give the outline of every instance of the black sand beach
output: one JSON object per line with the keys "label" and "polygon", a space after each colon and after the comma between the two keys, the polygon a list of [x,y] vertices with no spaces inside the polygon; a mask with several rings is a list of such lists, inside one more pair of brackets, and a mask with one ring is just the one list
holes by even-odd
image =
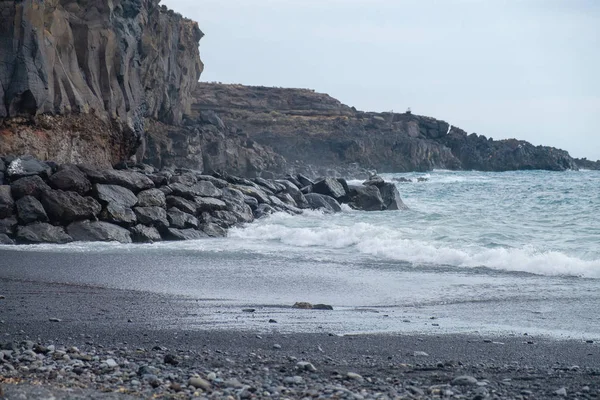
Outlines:
{"label": "black sand beach", "polygon": [[[128,395],[142,397],[275,398],[464,398],[472,399],[545,398],[556,396],[571,398],[597,398],[600,394],[600,344],[580,341],[561,341],[529,336],[494,337],[467,335],[369,335],[341,336],[325,334],[290,334],[220,331],[208,329],[181,330],[180,322],[194,312],[197,299],[78,285],[44,283],[1,278],[0,342],[5,350],[0,360],[1,384],[6,398],[40,398],[52,395],[57,398],[124,398]],[[201,380],[189,380],[197,375]]]}

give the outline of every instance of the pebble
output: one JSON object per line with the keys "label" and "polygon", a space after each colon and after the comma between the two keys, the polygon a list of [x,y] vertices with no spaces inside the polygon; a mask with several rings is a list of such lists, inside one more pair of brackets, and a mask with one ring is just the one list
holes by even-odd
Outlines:
{"label": "pebble", "polygon": [[279,344],[274,344],[273,347],[275,349],[280,349],[283,347]]}
{"label": "pebble", "polygon": [[414,357],[429,357],[429,354],[423,351],[414,351],[413,354]]}
{"label": "pebble", "polygon": [[52,322],[62,322],[62,320],[58,318],[49,318],[49,321]]}
{"label": "pebble", "polygon": [[478,382],[477,379],[472,376],[464,375],[456,377],[452,380],[451,384],[455,386],[466,386],[477,385]]}
{"label": "pebble", "polygon": [[301,370],[303,370],[311,372],[316,372],[317,370],[315,366],[312,363],[308,362],[302,361],[297,363],[297,367]]}
{"label": "pebble", "polygon": [[114,359],[110,358],[105,361],[106,365],[110,368],[116,368],[118,365],[116,361]]}
{"label": "pebble", "polygon": [[565,397],[567,396],[567,391],[565,387],[562,387],[554,392],[554,394],[558,396]]}
{"label": "pebble", "polygon": [[351,380],[363,381],[361,380],[365,379],[359,374],[352,372],[348,372],[346,375],[347,378]]}
{"label": "pebble", "polygon": [[200,377],[193,377],[189,379],[188,384],[198,389],[198,388],[203,390],[207,393],[211,388],[211,384],[207,381],[203,379]]}

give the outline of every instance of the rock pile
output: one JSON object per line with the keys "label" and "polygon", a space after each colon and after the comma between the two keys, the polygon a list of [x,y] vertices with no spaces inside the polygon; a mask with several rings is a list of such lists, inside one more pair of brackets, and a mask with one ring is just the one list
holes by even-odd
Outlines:
{"label": "rock pile", "polygon": [[243,178],[230,175],[206,175],[200,172],[184,169],[157,170],[149,165],[124,166],[120,169],[101,170],[90,166],[43,162],[29,156],[0,158],[0,244],[67,243],[73,241],[117,241],[123,243],[197,239],[225,236],[227,229],[276,212],[299,214],[305,209],[317,209],[326,212],[341,212],[343,202],[355,209],[369,211],[397,210],[406,208],[396,187],[377,176],[373,176],[362,185],[350,185],[343,179],[324,178],[314,182],[302,175],[288,176],[284,179]]}

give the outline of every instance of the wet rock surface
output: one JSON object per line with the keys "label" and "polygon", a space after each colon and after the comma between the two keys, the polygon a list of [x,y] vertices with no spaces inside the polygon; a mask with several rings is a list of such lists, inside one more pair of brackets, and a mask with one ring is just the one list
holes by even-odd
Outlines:
{"label": "wet rock surface", "polygon": [[[330,213],[341,212],[343,202],[356,210],[373,211],[406,209],[395,186],[374,175],[362,185],[349,186],[344,179],[322,178],[314,182],[302,175],[288,176],[284,179],[248,178],[216,173],[212,175],[188,169],[173,169],[157,170],[152,166],[139,164],[123,170],[103,169],[81,165],[43,163],[53,166],[56,174],[49,173],[20,177],[6,185],[0,185],[0,232],[3,236],[2,244],[23,243],[66,243],[72,241],[115,241],[125,243],[133,241],[147,243],[165,240],[194,240],[225,236],[227,229],[279,212],[297,215],[307,208]],[[14,161],[0,160],[5,169]]]}

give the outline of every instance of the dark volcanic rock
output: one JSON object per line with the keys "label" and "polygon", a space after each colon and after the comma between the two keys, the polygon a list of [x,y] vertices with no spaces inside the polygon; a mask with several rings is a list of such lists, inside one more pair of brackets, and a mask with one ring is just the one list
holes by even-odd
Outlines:
{"label": "dark volcanic rock", "polygon": [[155,242],[162,241],[162,237],[156,228],[143,225],[140,224],[135,226],[130,229],[132,236],[133,241],[139,243],[151,243]]}
{"label": "dark volcanic rock", "polygon": [[134,209],[138,222],[145,225],[149,226],[153,226],[161,231],[165,230],[169,227],[169,223],[166,210],[159,207],[135,207]]}
{"label": "dark volcanic rock", "polygon": [[138,199],[134,193],[130,190],[124,187],[116,185],[100,184],[96,184],[94,187],[94,191],[98,199],[105,204],[114,203],[118,204],[124,207],[132,207],[136,205],[138,201]]}
{"label": "dark volcanic rock", "polygon": [[14,217],[10,217],[8,218],[0,219],[0,234],[13,235],[18,222],[16,218]]}
{"label": "dark volcanic rock", "polygon": [[63,227],[54,226],[47,223],[37,223],[25,226],[19,226],[17,229],[16,240],[20,243],[27,243],[31,244],[42,243],[57,243],[59,244],[72,242],[74,240],[65,231]]}
{"label": "dark volcanic rock", "polygon": [[43,180],[42,178],[36,175],[36,176],[25,177],[12,182],[11,187],[12,193],[14,198],[18,199],[25,196],[31,196],[35,197],[39,200],[42,196],[42,193],[51,189]]}
{"label": "dark volcanic rock", "polygon": [[341,207],[339,203],[333,198],[329,196],[324,195],[315,193],[310,193],[305,196],[310,208],[315,209],[319,209],[323,210],[327,212],[342,212]]}
{"label": "dark volcanic rock", "polygon": [[385,206],[387,210],[404,210],[409,209],[402,200],[399,192],[396,186],[392,183],[385,183],[379,187],[379,190]]}
{"label": "dark volcanic rock", "polygon": [[370,185],[366,186],[362,185],[349,185],[350,206],[356,209],[367,211],[378,211],[385,210],[386,207],[378,187],[374,185]]}
{"label": "dark volcanic rock", "polygon": [[38,175],[46,178],[50,176],[53,171],[49,165],[30,156],[25,156],[14,159],[9,165],[6,171],[8,177],[13,181],[22,177]]}
{"label": "dark volcanic rock", "polygon": [[334,198],[339,199],[347,195],[343,185],[334,178],[325,178],[313,184],[313,193],[323,194]]}
{"label": "dark volcanic rock", "polygon": [[39,200],[32,196],[25,196],[18,200],[17,200],[16,204],[18,217],[20,222],[25,225],[35,222],[48,222],[48,217],[42,205]]}
{"label": "dark volcanic rock", "polygon": [[5,234],[0,233],[0,244],[3,245],[12,245],[16,243],[10,238],[10,237]]}
{"label": "dark volcanic rock", "polygon": [[87,178],[85,174],[81,172],[81,170],[74,165],[64,165],[59,168],[59,170],[50,177],[49,182],[54,189],[59,189],[65,191],[73,191],[85,196],[92,188],[91,182]]}
{"label": "dark volcanic rock", "polygon": [[105,222],[93,221],[83,221],[79,222],[74,222],[67,227],[67,231],[72,238],[76,241],[115,241],[123,243],[131,243],[130,233],[128,230],[113,224]]}
{"label": "dark volcanic rock", "polygon": [[124,206],[118,203],[109,203],[102,211],[100,215],[100,219],[109,222],[119,225],[128,226],[134,225],[137,221],[136,215],[132,209]]}
{"label": "dark volcanic rock", "polygon": [[6,218],[12,216],[14,212],[15,205],[13,197],[11,193],[11,187],[7,185],[2,185],[0,188],[0,218]]}
{"label": "dark volcanic rock", "polygon": [[[209,212],[221,210],[225,210],[227,208],[227,204],[223,200],[210,197],[196,197],[194,200],[197,210],[199,213],[207,211]],[[184,211],[186,210],[181,210]]]}
{"label": "dark volcanic rock", "polygon": [[151,189],[140,192],[137,197],[138,201],[138,206],[143,207],[152,207],[152,206],[165,208],[167,204],[165,194],[161,190],[157,189]]}
{"label": "dark volcanic rock", "polygon": [[209,236],[204,232],[192,229],[183,229],[169,228],[165,235],[167,239],[172,240],[195,240],[208,238]]}
{"label": "dark volcanic rock", "polygon": [[89,172],[88,175],[92,181],[92,182],[110,185],[116,185],[124,187],[136,193],[137,193],[143,190],[154,188],[154,182],[144,174],[135,171],[115,170],[105,170],[98,176],[90,176]]}
{"label": "dark volcanic rock", "polygon": [[181,229],[192,228],[197,229],[199,225],[198,219],[192,215],[183,212],[176,208],[170,208],[167,213],[168,220],[171,227]]}
{"label": "dark volcanic rock", "polygon": [[101,205],[94,199],[90,197],[84,197],[75,192],[65,192],[58,190],[48,190],[43,193],[41,201],[51,221],[60,223],[65,225],[75,221],[90,219],[95,219],[102,209]]}

